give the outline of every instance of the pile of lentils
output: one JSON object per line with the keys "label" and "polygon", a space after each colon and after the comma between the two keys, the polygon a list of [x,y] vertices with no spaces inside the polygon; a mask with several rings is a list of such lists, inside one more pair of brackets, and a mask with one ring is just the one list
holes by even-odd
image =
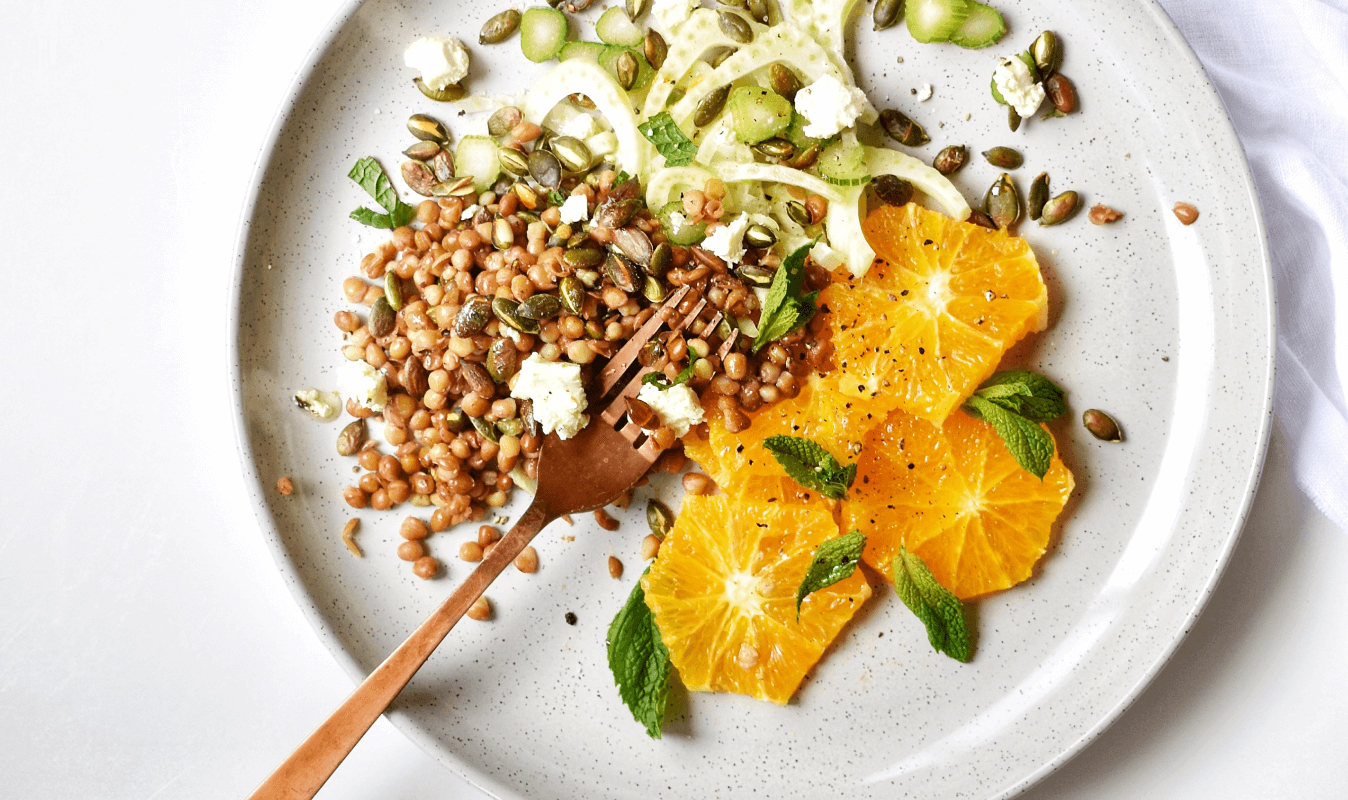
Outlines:
{"label": "pile of lentils", "polygon": [[[388,399],[379,413],[348,398],[344,409],[356,419],[339,436],[338,453],[356,458],[363,473],[342,492],[350,507],[383,510],[406,504],[430,509],[429,532],[480,519],[508,502],[515,468],[535,479],[542,438],[528,403],[510,397],[510,383],[522,360],[532,355],[579,364],[586,382],[679,286],[694,287],[676,311],[685,315],[704,296],[709,306],[680,336],[666,330],[643,349],[639,361],[675,380],[695,355],[688,385],[699,394],[703,407],[734,433],[750,427],[748,412],[796,395],[809,373],[826,371],[832,356],[823,317],[752,355],[750,337],[742,336],[722,363],[714,351],[731,332],[729,319],[712,331],[707,322],[719,310],[735,320],[759,321],[760,303],[752,288],[768,285],[781,259],[767,247],[748,248],[740,264],[732,266],[702,247],[672,245],[645,203],[639,181],[593,159],[579,139],[552,135],[508,107],[494,114],[490,127],[500,146],[502,177],[487,191],[475,192],[471,176],[453,177],[447,137],[420,137],[401,173],[415,192],[433,195],[416,206],[416,223],[392,230],[391,238],[361,260],[359,273],[343,280],[344,299],[369,311],[338,310],[333,320],[344,335],[343,357],[364,361],[385,376]],[[701,189],[683,192],[681,202],[688,224],[708,223],[709,233],[721,224],[725,186],[714,178]],[[440,562],[428,555],[421,538],[398,552],[423,579],[439,574]],[[677,472],[685,462],[672,431],[662,425],[651,437],[671,449],[654,469]],[[587,220],[563,224],[559,206],[574,194],[586,198]],[[365,428],[367,418],[381,419],[391,452],[383,452]],[[806,275],[807,292],[828,285],[828,272],[810,263]],[[824,198],[802,195],[799,202],[822,219]],[[420,170],[433,164],[436,181],[428,184]]]}

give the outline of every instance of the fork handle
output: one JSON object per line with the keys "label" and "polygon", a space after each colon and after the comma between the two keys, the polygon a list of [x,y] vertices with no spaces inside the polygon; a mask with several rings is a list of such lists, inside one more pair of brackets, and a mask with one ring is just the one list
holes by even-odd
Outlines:
{"label": "fork handle", "polygon": [[250,795],[250,800],[308,800],[315,795],[376,720],[387,708],[458,621],[506,566],[516,558],[541,529],[557,517],[536,499],[520,519],[483,560],[458,589],[358,686],[348,698]]}

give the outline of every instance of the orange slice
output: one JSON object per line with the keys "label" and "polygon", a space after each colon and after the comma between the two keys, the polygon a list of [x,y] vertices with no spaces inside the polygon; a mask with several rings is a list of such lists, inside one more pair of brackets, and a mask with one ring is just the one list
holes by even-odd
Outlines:
{"label": "orange slice", "polygon": [[890,565],[901,544],[924,560],[940,583],[962,599],[1004,589],[1026,579],[1045,550],[1052,526],[1072,491],[1075,482],[1056,452],[1043,481],[1021,468],[990,424],[976,420],[961,410],[950,415],[942,429],[903,412],[896,412],[868,438],[859,461],[857,478],[842,509],[844,530],[859,529],[868,537],[863,560],[889,578]]}
{"label": "orange slice", "polygon": [[911,203],[902,207],[884,206],[868,215],[862,228],[879,257],[866,276],[833,284],[821,293],[821,305],[829,310],[836,368],[826,381],[842,394],[873,399],[886,411],[896,408],[939,424],[978,386],[992,374],[1004,352],[1027,333],[1044,329],[1047,322],[1047,294],[1035,256],[1023,239],[955,220]]}
{"label": "orange slice", "polygon": [[818,545],[839,532],[826,508],[744,501],[725,496],[686,496],[678,519],[660,547],[659,556],[643,580],[644,595],[682,681],[689,690],[735,692],[785,705],[809,670],[872,591],[859,570],[845,580],[807,596],[796,618],[796,593]]}

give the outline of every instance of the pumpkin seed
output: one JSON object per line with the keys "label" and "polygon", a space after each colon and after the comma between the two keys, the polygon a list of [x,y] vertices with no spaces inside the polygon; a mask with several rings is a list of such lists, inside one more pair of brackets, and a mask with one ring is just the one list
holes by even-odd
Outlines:
{"label": "pumpkin seed", "polygon": [[638,362],[644,367],[651,367],[655,368],[664,358],[666,354],[663,343],[656,337],[646,343],[639,352],[638,357]]}
{"label": "pumpkin seed", "polygon": [[674,522],[674,518],[668,507],[658,500],[649,499],[646,510],[646,517],[651,533],[662,541],[672,528]]}
{"label": "pumpkin seed", "polygon": [[569,275],[562,277],[558,284],[559,296],[562,304],[570,314],[578,315],[582,313],[585,296],[583,286],[578,278]]}
{"label": "pumpkin seed", "polygon": [[759,143],[752,148],[756,151],[770,157],[782,159],[789,159],[795,154],[795,146],[789,141],[783,138],[770,138]]}
{"label": "pumpkin seed", "polygon": [[953,174],[963,167],[967,160],[968,149],[962,145],[950,145],[939,152],[933,162],[933,167],[942,174],[947,176]]}
{"label": "pumpkin seed", "polygon": [[367,431],[365,419],[357,419],[343,428],[336,441],[336,449],[339,455],[346,456],[356,455],[367,438]]}
{"label": "pumpkin seed", "polygon": [[644,266],[650,263],[653,250],[653,246],[648,236],[641,230],[628,227],[613,230],[613,245],[625,256],[638,264]]}
{"label": "pumpkin seed", "polygon": [[428,197],[432,196],[432,189],[438,181],[430,168],[422,162],[409,160],[402,163],[400,168],[402,177],[409,188],[418,194]]}
{"label": "pumpkin seed", "polygon": [[1009,128],[1012,132],[1016,132],[1021,124],[1022,118],[1015,107],[1012,105],[1008,104],[1008,124]]}
{"label": "pumpkin seed", "polygon": [[792,159],[787,162],[787,166],[796,169],[804,170],[814,165],[817,160],[822,148],[821,144],[815,143],[806,148],[800,152]]}
{"label": "pumpkin seed", "polygon": [[650,4],[650,0],[626,0],[625,7],[626,14],[632,22],[636,22],[645,15],[649,8]]}
{"label": "pumpkin seed", "polygon": [[794,201],[787,201],[786,207],[788,216],[794,222],[802,227],[809,227],[812,223],[812,218],[810,213],[801,202]]}
{"label": "pumpkin seed", "polygon": [[375,300],[369,316],[368,327],[371,335],[377,339],[382,338],[392,333],[395,327],[395,312],[387,298],[381,296]]}
{"label": "pumpkin seed", "polygon": [[1079,208],[1079,195],[1074,191],[1067,191],[1047,201],[1044,205],[1039,221],[1040,226],[1049,226],[1059,224],[1072,217]]}
{"label": "pumpkin seed", "polygon": [[999,230],[996,224],[992,219],[982,212],[976,209],[971,209],[970,214],[966,220],[967,222],[993,230]]}
{"label": "pumpkin seed", "polygon": [[491,301],[491,310],[501,322],[518,331],[533,334],[538,333],[540,328],[536,321],[520,317],[517,313],[517,304],[507,298],[497,297]]}
{"label": "pumpkin seed", "polygon": [[906,115],[895,109],[885,109],[879,113],[879,120],[886,133],[901,144],[910,147],[917,147],[927,143],[931,140],[922,127]]}
{"label": "pumpkin seed", "polygon": [[594,216],[594,225],[616,229],[625,226],[640,207],[640,201],[632,199],[618,201],[610,200],[598,208]]}
{"label": "pumpkin seed", "polygon": [[742,44],[750,44],[754,38],[754,32],[748,21],[738,14],[728,10],[723,9],[718,12],[718,21],[720,29],[729,38]]}
{"label": "pumpkin seed", "polygon": [[1027,214],[1030,219],[1037,220],[1041,217],[1044,207],[1049,197],[1049,178],[1047,173],[1040,173],[1034,180],[1029,191],[1027,203]]}
{"label": "pumpkin seed", "polygon": [[503,170],[512,175],[521,176],[527,174],[529,170],[528,157],[523,151],[510,147],[501,147],[498,151],[498,161]]}
{"label": "pumpkin seed", "polygon": [[648,29],[643,39],[643,52],[646,59],[654,71],[661,69],[668,55],[668,46],[662,35],[654,29]]}
{"label": "pumpkin seed", "polygon": [[460,408],[456,407],[447,412],[445,416],[445,425],[451,432],[458,433],[464,431],[469,426],[467,414]]}
{"label": "pumpkin seed", "polygon": [[726,45],[711,48],[703,58],[713,69],[718,67],[727,59],[738,51],[737,47]]}
{"label": "pumpkin seed", "polygon": [[497,383],[503,383],[513,376],[518,368],[519,352],[513,341],[507,338],[501,338],[494,341],[488,352],[485,366],[492,379]]}
{"label": "pumpkin seed", "polygon": [[555,189],[559,187],[562,177],[562,167],[557,157],[550,152],[536,148],[528,155],[528,163],[529,173],[541,186],[551,189]]}
{"label": "pumpkin seed", "polygon": [[598,321],[590,320],[585,323],[585,332],[587,337],[594,339],[603,339],[604,335],[604,329]]}
{"label": "pumpkin seed", "polygon": [[873,11],[873,22],[875,31],[883,30],[893,26],[898,20],[903,7],[903,0],[878,0]]}
{"label": "pumpkin seed", "polygon": [[429,163],[431,170],[439,182],[445,182],[455,177],[455,169],[453,159],[449,152],[443,149],[433,157]]}
{"label": "pumpkin seed", "polygon": [[1119,442],[1123,440],[1123,435],[1116,421],[1109,414],[1097,409],[1089,409],[1083,412],[1083,425],[1095,438],[1110,442]]}
{"label": "pumpkin seed", "polygon": [[641,272],[636,265],[623,256],[610,252],[604,264],[606,274],[616,287],[627,293],[635,292],[641,279]]}
{"label": "pumpkin seed", "polygon": [[510,223],[507,219],[498,217],[494,222],[492,232],[492,241],[494,246],[500,250],[506,250],[513,246],[515,239],[513,229]]}
{"label": "pumpkin seed", "polygon": [[664,278],[667,273],[672,266],[672,247],[667,243],[662,243],[653,249],[649,263],[646,268],[648,273],[658,278]]}
{"label": "pumpkin seed", "polygon": [[896,206],[903,206],[912,200],[914,189],[910,182],[891,174],[882,174],[873,178],[870,185],[879,199],[887,205]]}
{"label": "pumpkin seed", "polygon": [[1057,70],[1061,64],[1062,58],[1062,47],[1060,39],[1051,31],[1043,31],[1029,49],[1036,68],[1041,76],[1049,76]]}
{"label": "pumpkin seed", "polygon": [[521,421],[523,429],[536,436],[541,435],[534,417],[532,401],[525,399],[519,405],[519,420]]}
{"label": "pumpkin seed", "polygon": [[496,427],[500,433],[504,435],[519,436],[523,434],[524,430],[524,422],[520,419],[516,417],[507,419],[500,420],[495,423]]}
{"label": "pumpkin seed", "polygon": [[744,282],[753,286],[766,287],[771,284],[776,271],[761,265],[751,264],[744,264],[735,268],[734,274]]}
{"label": "pumpkin seed", "polygon": [[1007,229],[1021,217],[1022,208],[1020,199],[1014,184],[1007,173],[1002,173],[998,180],[991,186],[985,195],[983,203],[985,213],[1002,229]]}
{"label": "pumpkin seed", "polygon": [[769,68],[769,79],[772,90],[783,96],[789,101],[794,102],[796,94],[803,87],[803,83],[793,70],[781,63],[774,63]]}
{"label": "pumpkin seed", "polygon": [[770,228],[762,224],[754,223],[747,227],[742,238],[743,242],[747,247],[757,249],[769,248],[777,242],[777,236]]}
{"label": "pumpkin seed", "polygon": [[583,172],[589,168],[593,160],[590,148],[582,140],[569,136],[560,136],[551,140],[549,147],[561,163],[562,167],[569,172]]}
{"label": "pumpkin seed", "polygon": [[723,110],[732,86],[726,84],[715,89],[706,95],[696,108],[693,118],[693,124],[701,128],[712,123]]}
{"label": "pumpkin seed", "polygon": [[442,146],[447,147],[450,141],[448,132],[442,123],[427,115],[421,114],[414,114],[408,119],[407,126],[410,133],[419,140],[436,142]]}
{"label": "pumpkin seed", "polygon": [[614,63],[614,69],[617,80],[624,90],[631,90],[636,82],[639,66],[636,56],[631,50],[624,50],[618,57]]}
{"label": "pumpkin seed", "polygon": [[456,315],[452,328],[454,335],[461,338],[472,336],[482,332],[489,321],[491,312],[490,303],[487,297],[480,295],[473,295],[466,300]]}
{"label": "pumpkin seed", "polygon": [[520,304],[516,313],[522,318],[541,321],[557,316],[561,309],[561,302],[556,296],[548,294],[537,294]]}
{"label": "pumpkin seed", "polygon": [[746,8],[752,18],[761,24],[766,25],[770,24],[770,16],[771,6],[768,0],[747,0]]}
{"label": "pumpkin seed", "polygon": [[480,417],[469,417],[469,421],[473,427],[483,438],[495,443],[499,443],[499,434],[494,425],[490,422]]}
{"label": "pumpkin seed", "polygon": [[398,379],[406,393],[415,398],[421,398],[429,390],[428,379],[428,373],[421,359],[416,357],[409,357],[404,361],[401,369],[398,373]]}
{"label": "pumpkin seed", "polygon": [[479,44],[497,44],[507,39],[518,29],[521,19],[521,14],[517,9],[509,8],[493,16],[482,26],[479,37]]}
{"label": "pumpkin seed", "polygon": [[734,8],[743,8],[747,5],[747,0],[715,0],[718,5]]}
{"label": "pumpkin seed", "polygon": [[432,88],[419,77],[413,79],[414,85],[425,97],[438,102],[452,102],[462,99],[469,93],[458,83],[448,85],[442,89],[438,90]]}
{"label": "pumpkin seed", "polygon": [[667,291],[662,281],[658,278],[648,274],[645,278],[643,286],[643,294],[645,298],[651,302],[656,304],[663,303],[667,296]]}
{"label": "pumpkin seed", "polygon": [[505,106],[494,112],[488,120],[488,130],[490,135],[498,137],[507,135],[517,125],[522,121],[522,112],[519,108],[512,106]]}
{"label": "pumpkin seed", "polygon": [[393,271],[391,270],[385,273],[385,296],[390,307],[395,311],[401,310],[403,304],[402,285],[402,279]]}
{"label": "pumpkin seed", "polygon": [[603,262],[606,256],[603,250],[593,247],[578,247],[565,250],[562,257],[565,264],[574,269],[597,266]]}
{"label": "pumpkin seed", "polygon": [[1069,114],[1076,109],[1077,99],[1075,90],[1070,80],[1060,73],[1056,73],[1044,82],[1044,89],[1055,110],[1061,114]]}
{"label": "pumpkin seed", "polygon": [[[473,176],[464,176],[452,182],[447,182],[436,187],[436,196],[466,197],[470,195],[476,195]],[[443,191],[443,196],[439,193]]]}
{"label": "pumpkin seed", "polygon": [[1023,165],[1023,156],[1017,151],[1008,147],[997,146],[981,153],[987,161],[994,166],[1003,169],[1014,170]]}
{"label": "pumpkin seed", "polygon": [[[533,189],[523,182],[512,185],[512,190],[519,200],[521,205],[528,209],[535,209],[539,207],[540,203],[540,197]],[[517,212],[520,216],[523,212]]]}
{"label": "pumpkin seed", "polygon": [[567,100],[578,107],[589,110],[593,110],[597,109],[597,105],[592,100],[582,93],[574,93],[567,96]]}
{"label": "pumpkin seed", "polygon": [[402,153],[406,156],[416,161],[428,162],[439,153],[441,149],[438,143],[431,141],[418,141]]}

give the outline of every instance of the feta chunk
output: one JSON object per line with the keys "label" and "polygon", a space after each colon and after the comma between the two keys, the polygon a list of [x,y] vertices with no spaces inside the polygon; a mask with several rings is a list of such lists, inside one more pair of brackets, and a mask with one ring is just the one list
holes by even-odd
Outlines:
{"label": "feta chunk", "polygon": [[672,429],[680,437],[686,436],[691,427],[704,421],[705,414],[696,394],[684,383],[663,390],[652,384],[645,384],[641,389],[637,398],[647,403],[660,417],[662,423]]}
{"label": "feta chunk", "polygon": [[845,85],[830,74],[826,74],[797,93],[794,108],[808,121],[802,130],[805,136],[813,138],[828,138],[853,125],[856,119],[867,111],[868,103],[864,93],[858,88]]}
{"label": "feta chunk", "polygon": [[405,65],[420,71],[422,80],[430,88],[437,91],[443,90],[448,86],[459,82],[467,75],[469,67],[469,54],[463,45],[454,37],[431,37],[419,39],[407,48],[404,54]]}
{"label": "feta chunk", "polygon": [[387,381],[382,373],[363,360],[345,362],[339,369],[339,377],[344,393],[354,399],[360,406],[376,411],[382,411],[387,400]]}
{"label": "feta chunk", "polygon": [[587,198],[582,195],[570,195],[559,208],[561,222],[570,225],[588,219],[589,215]]}
{"label": "feta chunk", "polygon": [[1006,102],[1015,108],[1020,117],[1028,117],[1034,114],[1044,99],[1045,92],[1041,84],[1034,81],[1028,67],[1019,57],[1014,58],[1002,58],[994,73],[993,79],[998,91]]}
{"label": "feta chunk", "polygon": [[921,89],[917,93],[917,99],[921,102],[929,101],[933,95],[933,88],[931,84],[924,84]]}
{"label": "feta chunk", "polygon": [[594,159],[603,159],[617,152],[619,144],[616,134],[612,131],[602,131],[584,140]]}
{"label": "feta chunk", "polygon": [[718,256],[729,265],[737,264],[744,255],[743,236],[750,223],[749,215],[741,213],[739,217],[727,224],[715,229],[702,243],[702,247]]}
{"label": "feta chunk", "polygon": [[652,7],[652,12],[666,30],[670,32],[689,19],[695,9],[700,6],[699,0],[654,0]]}
{"label": "feta chunk", "polygon": [[557,131],[558,136],[569,136],[577,139],[584,140],[599,133],[601,129],[594,117],[583,111],[578,111],[563,123]]}
{"label": "feta chunk", "polygon": [[341,399],[336,393],[326,392],[311,387],[307,387],[296,392],[294,398],[297,406],[319,421],[330,421],[336,419],[341,410]]}
{"label": "feta chunk", "polygon": [[555,431],[562,440],[572,437],[588,423],[588,417],[583,413],[587,406],[587,400],[582,382],[580,365],[566,362],[547,362],[536,353],[521,363],[510,395],[519,400],[530,400],[533,404],[533,415],[545,435]]}

